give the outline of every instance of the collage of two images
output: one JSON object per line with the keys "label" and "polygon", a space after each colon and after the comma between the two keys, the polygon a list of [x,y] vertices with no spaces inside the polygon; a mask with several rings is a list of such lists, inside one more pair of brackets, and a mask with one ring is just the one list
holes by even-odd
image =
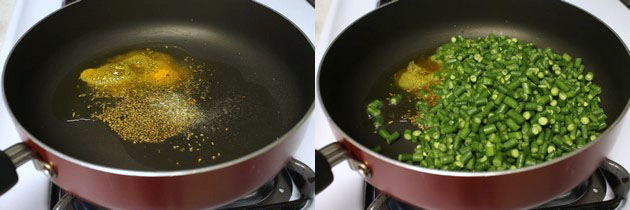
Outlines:
{"label": "collage of two images", "polygon": [[630,157],[625,150],[630,146],[630,25],[630,2],[626,0],[525,0],[434,1],[426,0],[142,0],[3,0],[0,4],[0,50],[2,102],[0,106],[0,209],[44,209],[67,210],[112,209],[327,209],[370,210],[441,209],[630,209],[626,202],[630,186]]}

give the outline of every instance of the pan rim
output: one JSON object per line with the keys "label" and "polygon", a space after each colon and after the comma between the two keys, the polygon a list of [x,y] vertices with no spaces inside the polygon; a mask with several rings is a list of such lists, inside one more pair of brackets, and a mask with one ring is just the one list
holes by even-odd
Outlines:
{"label": "pan rim", "polygon": [[[184,176],[204,173],[230,167],[255,158],[264,154],[288,140],[289,136],[297,132],[309,119],[315,107],[315,97],[311,98],[310,106],[302,115],[299,121],[274,141],[255,151],[231,160],[218,164],[189,169],[159,171],[139,170],[116,168],[88,162],[68,155],[49,146],[41,141],[29,132],[16,118],[9,104],[4,88],[6,77],[6,68],[11,56],[20,43],[30,32],[44,21],[61,12],[67,7],[75,6],[83,1],[77,1],[64,6],[59,9],[47,15],[38,21],[22,35],[15,43],[8,55],[5,61],[0,81],[0,87],[2,87],[2,100],[12,121],[15,125],[16,131],[23,131],[28,139],[23,139],[17,144],[24,143],[28,141],[32,142],[46,151],[62,159],[85,168],[107,173],[126,176],[141,177],[167,177]],[[301,34],[301,38],[309,45],[314,55],[315,49],[313,44],[306,34],[297,25],[284,15],[269,7],[259,2],[251,0],[251,2],[268,10],[272,15],[276,15],[282,18]],[[300,144],[302,139],[300,138]]]}
{"label": "pan rim", "polygon": [[[324,53],[320,61],[317,76],[317,92],[316,96],[319,100],[319,103],[333,131],[337,131],[342,134],[343,139],[330,143],[340,142],[344,140],[350,143],[354,146],[360,149],[362,153],[366,153],[374,158],[392,165],[416,172],[425,173],[435,175],[454,177],[489,177],[514,174],[523,173],[536,170],[542,168],[561,162],[574,156],[581,152],[590,148],[600,140],[602,136],[608,135],[611,132],[612,128],[617,126],[628,113],[630,109],[630,98],[626,103],[624,108],[620,114],[611,125],[608,126],[605,131],[601,133],[597,139],[588,143],[581,148],[573,151],[558,158],[531,166],[517,169],[503,171],[483,172],[470,172],[450,171],[420,167],[404,163],[393,159],[379,153],[374,152],[357,141],[340,128],[330,115],[321,96],[321,77],[322,65],[331,48],[339,39],[348,30],[367,17],[373,15],[380,10],[396,3],[398,1],[392,1],[367,13],[354,21],[341,31],[333,40]],[[617,40],[625,49],[630,60],[630,47],[620,37],[611,27],[600,19],[589,12],[581,8],[567,2],[561,2],[589,16],[604,26],[614,35]]]}

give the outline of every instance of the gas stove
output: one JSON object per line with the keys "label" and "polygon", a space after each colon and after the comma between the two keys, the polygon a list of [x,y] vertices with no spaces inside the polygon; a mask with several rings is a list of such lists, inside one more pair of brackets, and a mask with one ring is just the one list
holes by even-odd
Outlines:
{"label": "gas stove", "polygon": [[[617,163],[611,160],[607,159],[600,166],[598,170],[586,180],[571,190],[544,204],[535,208],[537,210],[549,210],[554,209],[558,210],[567,209],[600,209],[604,210],[611,209],[615,209],[626,201],[628,192],[630,191],[630,175],[627,170]],[[388,196],[382,193],[371,185],[366,183],[364,192],[365,200],[364,205],[366,210],[419,210],[419,208],[411,206]]]}
{"label": "gas stove", "polygon": [[[221,210],[250,209],[301,209],[308,206],[312,203],[314,196],[314,182],[315,174],[313,170],[303,163],[292,158],[282,171],[271,180],[255,191],[242,197],[238,200],[219,208]],[[50,209],[57,210],[106,210],[106,209],[75,197],[57,186],[51,183],[50,204]],[[297,195],[298,199],[291,199]]]}
{"label": "gas stove", "polygon": [[[32,163],[27,163],[18,169],[19,180],[16,186],[0,197],[0,209],[49,209],[55,206],[58,201],[73,201],[68,204],[80,206],[81,201],[69,195],[64,196],[64,192],[50,183],[47,177],[35,168]],[[285,169],[265,186],[246,196],[241,200],[226,207],[242,209],[243,206],[259,205],[259,207],[274,203],[281,203],[288,204],[292,207],[298,207],[313,202],[301,200],[305,197],[300,194],[300,176],[296,176],[289,163]],[[30,27],[49,14],[62,7],[64,0],[15,0],[13,12],[6,27],[6,32],[0,48],[0,63],[3,64],[10,51],[18,40]],[[310,40],[314,41],[314,9],[307,0],[289,1],[255,0],[286,17],[302,30]],[[4,104],[0,102],[0,143],[0,148],[6,148],[20,141],[19,137]],[[315,168],[313,146],[315,133],[311,126],[307,125],[306,134],[298,150],[294,155],[294,159],[304,163],[309,168]],[[308,209],[314,209],[313,205],[306,205]],[[266,206],[272,209],[279,206]],[[3,1],[0,7],[6,6]],[[312,125],[312,119],[307,123]],[[85,206],[91,205],[84,202]],[[4,26],[0,22],[0,27]]]}
{"label": "gas stove", "polygon": [[[630,129],[621,130],[615,146],[607,158],[618,162],[619,170],[612,170],[612,174],[618,174],[616,178],[604,169],[609,166],[604,165],[585,182],[569,193],[558,198],[549,204],[539,207],[543,209],[572,209],[576,207],[563,205],[578,205],[603,201],[604,207],[597,207],[593,205],[588,205],[581,209],[621,209],[630,210],[630,205],[625,205],[625,201],[617,200],[628,194],[628,185],[623,188],[615,188],[614,184],[617,179],[624,179],[628,182],[628,176],[626,171],[623,167],[630,168],[630,157],[627,153],[627,148],[630,148]],[[316,203],[317,209],[351,209],[355,210],[364,209],[414,209],[407,205],[382,194],[364,181],[358,173],[350,169],[349,164],[340,164],[333,168],[334,182],[325,190],[318,194]],[[319,31],[316,52],[316,70],[319,65],[327,48],[340,33],[353,22],[382,4],[392,2],[396,0],[330,0],[329,8],[317,8],[317,13],[327,9],[328,13]],[[630,8],[624,4],[629,1],[611,0],[565,0],[564,2],[573,5],[590,13],[605,23],[617,33],[628,47],[630,47],[630,26],[624,20],[630,20]],[[316,106],[313,115],[317,137],[315,141],[315,148],[321,148],[335,140],[319,101],[316,101]],[[630,127],[630,114],[626,114],[622,119],[623,127]]]}

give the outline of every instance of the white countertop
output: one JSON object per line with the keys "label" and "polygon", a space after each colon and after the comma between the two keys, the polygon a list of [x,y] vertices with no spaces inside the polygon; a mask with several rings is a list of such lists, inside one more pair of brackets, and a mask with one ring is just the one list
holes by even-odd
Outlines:
{"label": "white countertop", "polygon": [[12,14],[13,9],[15,6],[15,0],[4,0],[2,4],[1,6],[0,4],[0,47],[2,47],[3,42],[6,30],[10,20],[10,18]]}
{"label": "white countertop", "polygon": [[[49,188],[50,182],[42,173],[35,170],[33,165],[29,162],[18,169],[19,180],[16,186],[0,197],[0,209],[23,210],[30,210],[49,209]],[[0,50],[0,69],[4,69],[5,60],[11,48],[23,33],[42,18],[60,8],[62,0],[16,0],[13,9],[5,8],[0,9],[0,11],[14,11],[8,23],[4,28],[7,33],[3,33],[4,41]],[[295,1],[257,0],[259,2],[275,10],[289,19],[299,27],[308,37],[312,43],[314,39],[314,9],[304,1],[299,0]],[[18,134],[9,116],[4,103],[0,103],[0,149],[4,149],[20,141]],[[308,123],[309,127],[301,144],[294,156],[297,159],[305,163],[310,167],[314,169],[314,140],[315,136],[313,126],[313,120],[309,119]],[[8,7],[14,4],[7,4],[2,0],[0,3],[0,7]],[[308,209],[314,209],[313,205]]]}
{"label": "white countertop", "polygon": [[[357,210],[365,208],[363,194],[364,183],[360,175],[350,169],[347,163],[342,163],[333,168],[334,181],[329,187],[316,196],[316,209],[332,209]],[[324,53],[332,40],[346,27],[360,17],[373,10],[377,4],[377,0],[330,0],[326,20],[321,28],[316,49],[316,69],[317,69]],[[612,28],[623,40],[626,46],[630,46],[630,24],[626,21],[630,20],[630,10],[618,0],[568,0],[567,2],[583,9],[594,15]],[[313,116],[317,137],[315,141],[316,148],[320,148],[336,140],[335,139],[317,98],[316,107]],[[630,146],[630,129],[625,129],[621,133],[613,151],[607,156],[630,170],[630,158],[627,151]],[[630,127],[630,113],[623,118],[622,127]],[[621,209],[630,210],[630,205],[625,205]]]}

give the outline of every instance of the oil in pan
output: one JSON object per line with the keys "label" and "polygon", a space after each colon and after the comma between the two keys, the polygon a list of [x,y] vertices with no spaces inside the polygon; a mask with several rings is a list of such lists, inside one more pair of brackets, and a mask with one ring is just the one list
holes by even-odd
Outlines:
{"label": "oil in pan", "polygon": [[116,134],[118,138],[111,141],[121,141],[131,158],[153,170],[169,170],[201,167],[231,160],[252,152],[278,138],[281,133],[282,121],[278,104],[264,87],[245,81],[238,70],[219,62],[201,61],[194,58],[182,48],[168,45],[155,45],[150,47],[125,49],[84,64],[65,80],[57,92],[55,99],[60,101],[55,109],[56,115],[68,123],[81,123],[85,121],[97,121],[107,126],[107,130]]}

